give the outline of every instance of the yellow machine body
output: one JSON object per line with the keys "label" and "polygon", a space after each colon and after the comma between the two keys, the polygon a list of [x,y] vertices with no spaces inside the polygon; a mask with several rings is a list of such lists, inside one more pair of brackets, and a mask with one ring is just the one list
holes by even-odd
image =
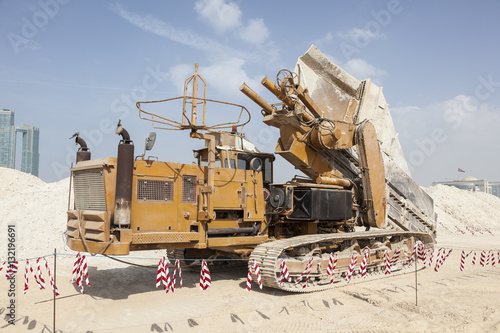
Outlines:
{"label": "yellow machine body", "polygon": [[[199,216],[202,212],[203,197],[207,182],[208,166],[202,166],[207,149],[198,151],[200,164],[184,164],[146,160],[134,160],[130,228],[111,228],[114,213],[117,158],[110,158],[80,162],[72,169],[75,185],[75,209],[69,210],[67,228],[68,244],[73,250],[107,254],[127,254],[131,251],[140,250],[183,248],[222,248],[239,253],[252,250],[248,245],[255,245],[267,240],[267,233],[260,233],[266,227],[263,182],[263,172],[244,169],[237,169],[239,156],[239,167],[243,166],[241,155],[249,158],[249,153],[220,150],[221,159],[217,159],[215,170],[214,188],[209,197],[213,207],[209,213],[212,218],[205,220]],[[272,155],[252,153],[250,157],[258,156],[269,165],[272,159]],[[228,168],[221,166],[221,160],[226,161]]]}

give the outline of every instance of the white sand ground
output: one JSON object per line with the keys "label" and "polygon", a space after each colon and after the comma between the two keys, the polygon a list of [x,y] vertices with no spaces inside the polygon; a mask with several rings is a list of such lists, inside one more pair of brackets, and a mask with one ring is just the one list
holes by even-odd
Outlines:
{"label": "white sand ground", "polygon": [[[307,331],[330,332],[493,332],[500,331],[500,286],[497,282],[500,275],[500,265],[483,267],[471,264],[471,255],[467,260],[464,273],[459,270],[460,250],[498,250],[500,229],[498,218],[500,211],[500,199],[486,194],[466,192],[442,186],[426,189],[434,197],[439,216],[437,248],[446,247],[455,249],[438,272],[428,268],[418,271],[418,305],[416,305],[415,278],[413,268],[406,269],[404,274],[388,277],[378,275],[366,280],[356,278],[348,285],[344,282],[337,283],[335,289],[308,294],[292,294],[267,288],[261,291],[254,284],[251,292],[245,292],[246,268],[212,274],[212,288],[202,292],[198,286],[199,272],[183,271],[184,288],[167,294],[155,287],[156,269],[142,268],[113,262],[105,258],[89,257],[88,261],[91,286],[86,287],[84,296],[71,282],[71,273],[74,257],[57,256],[57,285],[61,293],[56,302],[56,327],[63,332],[212,332],[228,331],[245,332],[300,332]],[[33,177],[10,170],[0,169],[0,244],[6,244],[6,225],[15,221],[18,232],[18,258],[32,258],[49,254],[57,247],[59,253],[75,254],[64,248],[61,234],[64,230],[66,218],[68,179],[52,184],[46,184]],[[24,285],[24,264],[21,264],[16,284],[17,296],[17,322],[15,328],[0,320],[0,332],[51,332],[53,316],[52,294],[50,290],[39,290],[31,275],[27,295],[22,293]],[[2,271],[0,279],[0,317],[6,313],[8,285]],[[156,265],[162,252],[148,254],[156,258],[135,261],[144,265]],[[0,249],[1,264],[6,255],[6,249]],[[52,267],[53,258],[49,256],[48,261]]]}

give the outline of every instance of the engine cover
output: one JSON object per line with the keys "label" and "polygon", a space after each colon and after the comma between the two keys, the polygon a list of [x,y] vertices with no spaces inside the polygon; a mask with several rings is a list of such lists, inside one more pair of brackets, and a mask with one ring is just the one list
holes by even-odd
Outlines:
{"label": "engine cover", "polygon": [[352,192],[349,190],[331,189],[308,187],[295,187],[293,191],[293,213],[287,217],[291,220],[322,221],[340,221],[352,218]]}

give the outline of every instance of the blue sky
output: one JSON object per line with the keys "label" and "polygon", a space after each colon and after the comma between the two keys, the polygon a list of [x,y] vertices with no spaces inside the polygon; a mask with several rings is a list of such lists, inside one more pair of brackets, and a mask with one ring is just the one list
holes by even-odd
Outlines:
{"label": "blue sky", "polygon": [[[24,1],[0,0],[0,107],[16,110],[16,126],[26,122],[41,129],[41,147],[40,178],[51,183],[67,176],[77,148],[68,138],[78,131],[87,139],[94,158],[115,156],[119,137],[113,132],[119,118],[134,140],[138,155],[151,128],[149,123],[139,119],[134,103],[138,100],[153,100],[179,96],[184,79],[193,72],[195,63],[200,63],[200,72],[207,80],[209,98],[246,105],[252,115],[252,122],[244,130],[262,151],[273,152],[278,133],[261,122],[260,109],[238,91],[240,84],[246,82],[270,101],[274,101],[258,84],[264,75],[274,78],[279,69],[293,69],[297,59],[313,44],[335,62],[359,79],[371,78],[384,89],[404,151],[417,183],[427,187],[432,181],[463,178],[456,170],[461,167],[467,175],[499,181],[496,146],[500,140],[500,46],[497,35],[500,30],[500,3],[495,1],[320,1],[302,2],[205,0],[191,1],[100,1],[54,0]],[[163,160],[192,163],[192,149],[202,146],[202,142],[187,138],[189,133],[158,131],[158,139],[152,154]],[[285,181],[296,172],[277,157],[277,181]],[[165,111],[170,115],[179,115],[181,110],[172,108]]]}

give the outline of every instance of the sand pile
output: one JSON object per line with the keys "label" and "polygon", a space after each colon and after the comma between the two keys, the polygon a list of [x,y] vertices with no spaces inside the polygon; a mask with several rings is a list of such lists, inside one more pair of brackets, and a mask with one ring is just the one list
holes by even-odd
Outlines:
{"label": "sand pile", "polygon": [[500,198],[483,192],[472,192],[444,185],[435,185],[424,190],[434,199],[435,206],[435,210],[438,215],[438,224],[437,228],[438,232],[438,238],[440,233],[453,234],[468,234],[483,235],[500,234]]}
{"label": "sand pile", "polygon": [[2,244],[0,251],[0,259],[4,259],[7,255],[7,225],[14,223],[16,227],[16,257],[20,259],[36,257],[53,253],[55,247],[60,253],[64,248],[62,234],[66,229],[66,213],[68,205],[69,178],[55,183],[46,183],[34,176],[16,170],[5,168],[0,168],[0,244]]}

